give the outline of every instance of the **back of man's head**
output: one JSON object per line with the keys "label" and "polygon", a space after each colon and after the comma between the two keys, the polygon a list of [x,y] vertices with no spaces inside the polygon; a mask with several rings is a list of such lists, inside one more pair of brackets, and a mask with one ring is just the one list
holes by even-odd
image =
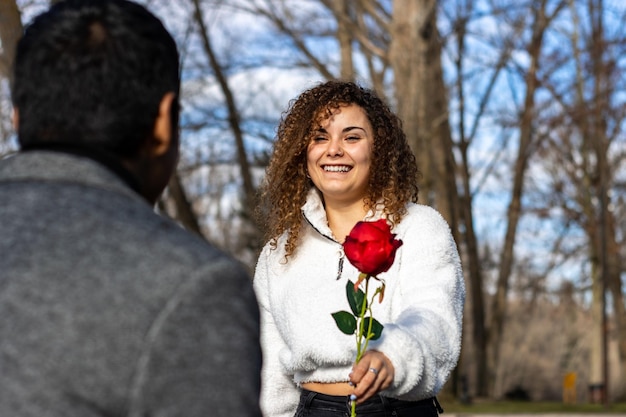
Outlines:
{"label": "back of man's head", "polygon": [[[18,44],[14,70],[13,102],[18,114],[18,137],[21,147],[44,143],[77,144],[111,152],[122,158],[133,158],[143,143],[152,133],[160,102],[166,93],[173,92],[178,95],[180,82],[178,54],[175,42],[159,20],[140,5],[124,0],[66,0],[56,4],[26,27],[24,35]],[[172,108],[173,126],[177,126],[178,110],[177,101]]]}

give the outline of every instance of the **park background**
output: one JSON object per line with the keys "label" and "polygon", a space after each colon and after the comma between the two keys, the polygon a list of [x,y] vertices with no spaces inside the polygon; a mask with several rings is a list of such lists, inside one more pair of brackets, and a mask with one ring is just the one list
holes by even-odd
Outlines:
{"label": "park background", "polygon": [[[380,93],[400,116],[421,171],[420,201],[439,210],[451,226],[463,260],[467,290],[462,358],[443,395],[468,403],[495,400],[561,401],[609,404],[626,401],[626,312],[624,302],[626,211],[626,136],[624,131],[626,111],[626,2],[621,0],[285,0],[139,0],[162,19],[175,37],[181,50],[183,83],[181,128],[182,150],[179,168],[157,208],[239,259],[252,271],[264,238],[252,215],[280,115],[295,95],[325,79],[351,79]],[[0,157],[17,151],[15,134],[11,125],[10,70],[15,44],[24,25],[51,2],[41,0],[0,0]]]}

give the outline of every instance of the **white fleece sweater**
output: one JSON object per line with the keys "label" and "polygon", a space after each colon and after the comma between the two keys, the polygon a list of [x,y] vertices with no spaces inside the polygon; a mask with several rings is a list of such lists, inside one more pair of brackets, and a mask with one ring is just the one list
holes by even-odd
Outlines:
{"label": "white fleece sweater", "polygon": [[[331,314],[341,310],[350,311],[345,292],[346,280],[356,281],[359,272],[346,259],[340,272],[339,261],[343,256],[342,245],[335,240],[327,224],[325,212],[317,192],[312,190],[303,209],[306,222],[297,251],[285,264],[284,251],[285,235],[279,239],[277,250],[271,250],[267,244],[259,257],[255,274],[254,285],[261,311],[261,341],[264,358],[262,377],[261,407],[266,417],[293,417],[299,398],[298,384],[306,382],[346,382],[356,355],[356,337],[343,334],[337,327]],[[368,348],[380,351],[390,359],[395,369],[394,382],[382,395],[407,400],[419,400],[436,395],[457,363],[460,351],[465,288],[458,252],[447,223],[437,212],[427,206],[410,204],[406,215],[393,231],[403,242],[389,271],[378,276],[387,283],[383,303],[374,302],[372,315],[385,326],[381,338],[370,342]]]}

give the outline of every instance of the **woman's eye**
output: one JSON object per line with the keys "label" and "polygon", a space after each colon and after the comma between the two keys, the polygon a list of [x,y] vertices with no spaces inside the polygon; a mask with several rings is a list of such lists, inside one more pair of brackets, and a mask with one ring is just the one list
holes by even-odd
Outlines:
{"label": "woman's eye", "polygon": [[321,142],[326,140],[326,138],[324,137],[314,137],[313,140],[313,142]]}
{"label": "woman's eye", "polygon": [[360,139],[360,137],[356,136],[350,136],[345,139],[348,141],[356,141]]}

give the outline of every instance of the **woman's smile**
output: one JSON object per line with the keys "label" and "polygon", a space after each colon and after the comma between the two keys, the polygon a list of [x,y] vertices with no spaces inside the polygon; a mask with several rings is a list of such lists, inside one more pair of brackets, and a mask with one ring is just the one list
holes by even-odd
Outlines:
{"label": "woman's smile", "polygon": [[324,165],[323,167],[324,171],[331,172],[347,172],[353,169],[349,166],[343,165]]}

